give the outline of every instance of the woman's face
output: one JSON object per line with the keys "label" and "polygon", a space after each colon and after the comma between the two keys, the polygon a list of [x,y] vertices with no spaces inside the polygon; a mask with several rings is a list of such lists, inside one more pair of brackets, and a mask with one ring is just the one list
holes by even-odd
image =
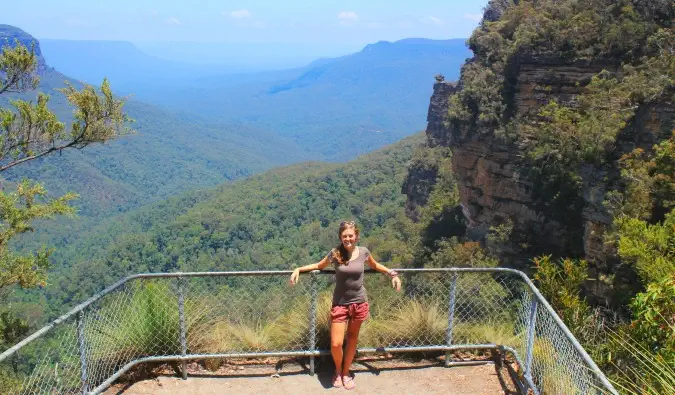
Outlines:
{"label": "woman's face", "polygon": [[358,237],[356,233],[354,228],[347,228],[342,231],[342,232],[340,236],[340,239],[342,243],[345,248],[349,249],[354,247],[357,241]]}

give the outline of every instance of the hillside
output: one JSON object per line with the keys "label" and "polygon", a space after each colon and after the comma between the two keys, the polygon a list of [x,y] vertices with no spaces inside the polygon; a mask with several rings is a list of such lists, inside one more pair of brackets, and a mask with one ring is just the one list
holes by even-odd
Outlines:
{"label": "hillside", "polygon": [[[126,275],[141,272],[265,269],[286,269],[299,264],[318,260],[336,241],[335,233],[336,223],[345,218],[355,218],[361,226],[365,238],[362,244],[369,246],[378,258],[399,264],[407,259],[405,243],[395,242],[399,237],[400,223],[405,222],[403,211],[404,197],[401,193],[401,185],[414,149],[422,143],[422,134],[417,134],[396,144],[344,164],[309,162],[273,170],[206,191],[185,194],[102,222],[83,237],[58,252],[55,270],[50,274],[49,285],[39,294],[34,292],[23,296],[26,301],[41,297],[57,312],[61,311]],[[26,305],[26,313],[39,308],[34,302]],[[29,315],[40,316],[38,312]]]}
{"label": "hillside", "polygon": [[[280,165],[291,163],[305,158],[293,144],[269,132],[234,122],[227,124],[209,123],[196,116],[176,115],[129,97],[124,109],[135,121],[132,126],[139,133],[104,145],[93,146],[81,151],[75,150],[33,161],[6,172],[4,176],[11,180],[26,177],[41,180],[54,196],[69,190],[81,194],[81,199],[76,203],[81,215],[100,217],[142,205],[160,198],[203,186],[211,186]],[[38,90],[51,94],[50,106],[63,121],[69,118],[71,110],[62,94],[56,90],[69,83],[80,87],[79,83],[49,67],[41,59],[40,82]],[[14,98],[34,100],[38,92],[0,95],[0,105],[5,106]],[[22,33],[27,44],[35,39],[18,29],[5,26],[2,35]]]}

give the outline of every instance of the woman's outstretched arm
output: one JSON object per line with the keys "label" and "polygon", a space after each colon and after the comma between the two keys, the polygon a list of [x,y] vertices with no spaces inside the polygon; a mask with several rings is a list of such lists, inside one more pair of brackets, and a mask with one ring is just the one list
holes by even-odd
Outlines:
{"label": "woman's outstretched arm", "polygon": [[392,277],[392,286],[398,291],[401,287],[401,281],[397,273],[393,269],[389,269],[385,266],[375,261],[371,254],[369,255],[367,261],[366,261],[371,268],[376,271],[387,275]]}
{"label": "woman's outstretched arm", "polygon": [[321,270],[325,268],[329,263],[328,256],[327,256],[317,263],[306,265],[295,269],[291,275],[290,280],[291,285],[296,284],[299,280],[299,274],[302,272],[306,272],[316,270]]}

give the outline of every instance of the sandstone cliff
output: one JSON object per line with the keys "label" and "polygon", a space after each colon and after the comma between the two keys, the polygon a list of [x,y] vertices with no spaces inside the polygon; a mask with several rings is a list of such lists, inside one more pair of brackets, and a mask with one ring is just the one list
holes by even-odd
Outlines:
{"label": "sandstone cliff", "polygon": [[8,45],[13,48],[17,40],[19,42],[28,48],[33,48],[37,58],[37,70],[38,74],[43,73],[48,67],[43,56],[38,40],[24,31],[14,26],[0,24],[0,46]]}
{"label": "sandstone cliff", "polygon": [[[584,176],[583,196],[567,200],[568,207],[561,211],[542,200],[536,181],[528,177],[529,170],[520,147],[501,138],[493,131],[477,132],[470,127],[447,124],[448,98],[462,88],[462,80],[457,83],[436,81],[428,110],[427,143],[428,147],[443,146],[450,147],[452,152],[452,167],[458,186],[461,204],[470,236],[486,243],[499,254],[505,264],[524,268],[530,266],[529,258],[542,253],[585,258],[593,262],[606,264],[600,271],[611,271],[612,253],[603,242],[603,234],[612,220],[602,204],[607,191],[615,187],[618,170],[610,166],[599,168],[588,165],[579,170]],[[574,106],[576,97],[595,74],[604,69],[615,72],[618,65],[608,62],[571,61],[549,56],[524,58],[520,60],[514,73],[514,89],[506,100],[515,116],[535,116],[541,107],[552,99]],[[615,153],[616,157],[637,147],[648,148],[673,129],[675,118],[674,103],[661,103],[647,108],[640,109],[628,128],[618,138]],[[422,171],[412,167],[403,190],[408,196],[408,211],[413,213],[416,206],[425,204],[436,176],[432,168]],[[485,237],[490,227],[506,223],[513,224],[513,230],[509,241],[497,245]]]}

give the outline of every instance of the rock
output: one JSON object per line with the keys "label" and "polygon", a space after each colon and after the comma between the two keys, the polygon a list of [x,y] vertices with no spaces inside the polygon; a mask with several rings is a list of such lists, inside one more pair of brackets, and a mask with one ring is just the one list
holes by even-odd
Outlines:
{"label": "rock", "polygon": [[[449,125],[447,119],[449,97],[461,90],[461,83],[437,81],[430,101],[426,133],[428,147],[450,147],[452,154],[452,167],[459,191],[461,205],[468,224],[467,234],[486,243],[506,264],[523,269],[531,267],[531,257],[543,253],[561,256],[582,257],[597,265],[596,269],[606,273],[611,272],[615,252],[604,243],[604,234],[612,220],[603,205],[607,192],[616,187],[618,171],[613,167],[599,168],[588,165],[579,170],[584,180],[582,197],[579,202],[571,202],[566,212],[576,213],[572,217],[559,215],[548,202],[541,199],[532,180],[528,176],[529,170],[523,159],[524,153],[521,147],[504,141],[491,130],[476,132],[465,125]],[[578,95],[593,76],[602,70],[617,71],[618,65],[609,61],[593,61],[569,60],[548,56],[520,57],[515,72],[515,88],[508,100],[516,116],[536,116],[540,108],[553,99],[565,104],[574,106]],[[637,147],[648,148],[669,135],[675,124],[675,106],[671,103],[660,103],[639,110],[633,122],[621,133],[616,144],[615,159]],[[425,204],[436,180],[436,169],[427,164],[425,168],[411,167],[403,189],[408,196],[406,206],[408,213],[415,213],[417,207]],[[485,239],[490,226],[498,225],[507,220],[513,223],[512,237],[505,243],[498,244]]]}
{"label": "rock", "polygon": [[42,54],[38,40],[24,31],[16,27],[10,25],[0,24],[0,46],[7,46],[14,47],[17,40],[30,49],[32,45],[37,57],[37,70],[38,74],[41,74],[48,68],[45,60]]}

